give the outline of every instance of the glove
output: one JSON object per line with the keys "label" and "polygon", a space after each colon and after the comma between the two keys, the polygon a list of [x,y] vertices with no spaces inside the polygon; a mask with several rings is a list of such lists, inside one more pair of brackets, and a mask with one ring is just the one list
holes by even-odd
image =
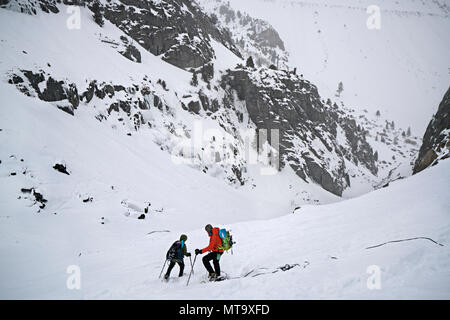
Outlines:
{"label": "glove", "polygon": [[195,249],[195,254],[197,255],[202,253],[200,249]]}
{"label": "glove", "polygon": [[191,253],[186,253],[186,256],[190,257],[191,255]]}

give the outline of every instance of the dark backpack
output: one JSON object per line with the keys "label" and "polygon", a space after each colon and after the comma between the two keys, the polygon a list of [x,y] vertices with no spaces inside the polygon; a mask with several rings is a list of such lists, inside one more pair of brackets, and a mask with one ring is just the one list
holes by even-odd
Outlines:
{"label": "dark backpack", "polygon": [[170,260],[175,259],[179,260],[183,260],[184,256],[183,249],[183,245],[182,241],[178,240],[179,241],[175,241],[169,249],[166,255],[166,259]]}

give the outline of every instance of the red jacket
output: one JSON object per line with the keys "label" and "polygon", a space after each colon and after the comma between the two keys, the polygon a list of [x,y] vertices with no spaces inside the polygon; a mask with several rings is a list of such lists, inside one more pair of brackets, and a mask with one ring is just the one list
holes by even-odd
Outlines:
{"label": "red jacket", "polygon": [[211,251],[221,253],[223,252],[223,249],[219,249],[220,246],[222,246],[222,241],[219,235],[219,228],[213,228],[212,231],[212,235],[210,235],[210,241],[208,246],[202,249],[202,254],[208,251]]}

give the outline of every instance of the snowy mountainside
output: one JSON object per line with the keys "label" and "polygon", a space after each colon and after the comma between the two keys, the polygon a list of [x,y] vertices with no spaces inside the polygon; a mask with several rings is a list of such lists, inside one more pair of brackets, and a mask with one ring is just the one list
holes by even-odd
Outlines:
{"label": "snowy mountainside", "polygon": [[[345,168],[357,165],[361,161],[368,165],[368,170],[362,173],[371,183],[366,189],[355,188],[352,194],[360,194],[369,190],[386,177],[377,175],[377,165],[374,159],[375,152],[365,141],[364,130],[359,129],[360,134],[356,135],[356,123],[352,116],[340,116],[322,101],[315,87],[291,72],[272,70],[263,67],[258,70],[247,68],[234,69],[242,60],[217,41],[211,40],[211,46],[214,50],[213,68],[208,68],[208,76],[200,75],[196,85],[192,85],[192,74],[171,66],[144,50],[139,43],[107,21],[101,28],[92,21],[87,8],[82,8],[84,26],[79,30],[68,30],[67,38],[76,37],[72,40],[95,49],[100,55],[76,52],[67,52],[59,48],[54,48],[73,61],[85,61],[85,67],[74,64],[66,65],[66,60],[52,60],[50,55],[45,57],[33,48],[20,47],[20,41],[35,44],[34,35],[11,30],[9,35],[16,38],[4,42],[5,52],[13,62],[5,73],[7,81],[23,93],[51,103],[57,107],[73,115],[82,107],[94,108],[98,122],[107,121],[112,128],[124,127],[128,136],[141,129],[150,131],[154,142],[180,161],[185,162],[205,173],[223,179],[232,184],[256,186],[249,158],[260,158],[253,148],[248,149],[252,138],[247,136],[248,130],[265,129],[261,125],[292,122],[286,129],[292,130],[300,119],[313,121],[301,130],[303,137],[309,136],[314,124],[326,117],[333,122],[327,112],[336,116],[347,124],[345,131],[348,139],[338,141],[332,125],[321,127],[320,131],[328,135],[328,143],[313,144],[315,133],[307,144],[302,143],[310,155],[306,164],[302,163],[299,147],[291,149],[289,163],[304,181],[316,183],[335,194],[342,195],[344,189],[353,187]],[[257,83],[261,77],[268,77],[265,81],[265,97],[257,97],[258,104],[268,97],[269,108],[275,102],[278,108],[287,104],[297,112],[269,110],[265,122],[260,122],[249,109],[255,101],[251,96],[239,97],[239,91],[263,86]],[[26,27],[35,23],[64,24],[64,8],[57,15],[40,12],[35,18],[24,16]],[[217,130],[208,139],[197,145],[193,145],[199,119],[203,121],[200,130]],[[235,74],[256,74],[234,88],[227,87],[227,83]],[[279,93],[284,78],[287,85],[296,88],[280,101]],[[105,70],[100,64],[114,65],[116,70]],[[299,140],[300,131],[285,141]],[[76,38],[82,33],[89,37],[89,42]],[[129,60],[124,61],[115,55],[116,51]],[[50,39],[65,39],[60,33]],[[287,138],[288,131],[282,132],[281,140]],[[284,146],[279,157],[284,163]],[[343,151],[350,164],[346,165],[343,159]],[[5,13],[5,23],[13,16]],[[52,33],[45,28],[41,30],[43,34]],[[315,101],[313,107],[309,107],[311,98]],[[333,149],[328,148],[330,143],[337,144]],[[137,51],[139,55],[126,55]],[[48,48],[55,47],[49,42]],[[272,117],[276,112],[278,119]]]}
{"label": "snowy mountainside", "polygon": [[202,67],[214,58],[214,51],[211,45],[211,38],[219,42],[239,56],[240,54],[227,34],[216,28],[209,17],[199,7],[196,2],[184,0],[176,1],[150,1],[140,0],[124,1],[116,0],[114,1],[102,1],[101,9],[104,13],[105,18],[111,22],[142,45],[145,49],[157,56],[161,55],[163,60],[185,69]]}
{"label": "snowy mountainside", "polygon": [[[156,298],[280,298],[448,298],[449,235],[448,200],[449,162],[445,161],[407,179],[397,179],[411,174],[411,156],[417,153],[419,138],[408,134],[384,114],[355,111],[337,99],[324,100],[315,85],[291,70],[247,67],[242,59],[217,39],[207,34],[203,38],[213,53],[198,70],[183,68],[163,59],[108,19],[99,27],[89,6],[80,5],[81,29],[67,29],[67,5],[56,2],[52,11],[51,1],[27,2],[16,0],[7,3],[27,3],[36,13],[0,8],[0,95],[1,99],[0,116],[0,260],[0,298]],[[203,226],[207,223],[231,229],[237,244],[232,255],[226,255],[221,260],[223,271],[234,279],[220,283],[202,284],[203,272],[198,259],[191,285],[186,288],[184,278],[162,284],[158,278],[168,247],[182,233],[187,234],[189,252],[207,243]],[[286,129],[280,148],[281,170],[261,174],[274,166],[253,146],[262,143],[270,153],[275,151],[257,136],[263,128]],[[370,265],[380,266],[382,290],[369,290],[366,282]],[[81,269],[81,290],[69,290],[67,286],[68,269],[71,265]],[[389,186],[347,201],[323,188],[329,181],[345,199],[382,186]],[[308,163],[303,163],[302,152],[309,156]],[[408,239],[399,243],[385,242]]]}
{"label": "snowy mountainside", "polygon": [[420,172],[429,166],[435,165],[440,161],[450,157],[450,87],[445,94],[440,104],[436,113],[431,120],[424,135],[422,144],[414,168],[414,173]]}
{"label": "snowy mountainside", "polygon": [[387,119],[381,112],[370,113],[366,110],[360,111],[348,108],[341,104],[341,108],[345,110],[345,114],[352,114],[358,126],[362,128],[365,138],[374,151],[374,156],[377,163],[378,173],[376,178],[364,172],[360,166],[350,165],[348,171],[353,187],[347,190],[344,194],[345,197],[352,197],[387,185],[392,181],[409,177],[412,172],[422,139],[418,136],[414,136],[410,128],[405,129],[397,126],[394,121]]}
{"label": "snowy mountainside", "polygon": [[[172,64],[184,69],[204,66],[214,58],[214,51],[211,45],[211,39],[215,39],[239,56],[240,55],[228,35],[215,27],[208,16],[201,11],[196,2],[184,0],[174,1],[150,1],[140,0],[124,1],[116,0],[112,1],[100,0],[64,0],[63,3],[67,5],[86,6],[101,16],[100,23],[105,19],[112,23],[147,50],[153,54]],[[36,14],[41,10],[47,13],[61,13],[57,6],[62,1],[52,0],[5,0],[1,7],[30,14]]]}
{"label": "snowy mountainside", "polygon": [[[289,61],[291,68],[296,67],[298,72],[317,85],[324,98],[335,96],[339,83],[342,82],[344,90],[340,95],[346,105],[361,111],[366,109],[372,114],[378,110],[404,128],[411,126],[414,135],[422,136],[430,119],[448,87],[450,80],[448,54],[449,50],[448,31],[450,27],[449,2],[445,0],[430,1],[414,0],[391,1],[385,0],[375,2],[368,0],[248,0],[244,1],[230,0],[230,7],[267,21],[277,30],[289,54]],[[368,29],[367,24],[369,18],[374,16],[374,12],[368,9],[374,5],[380,10],[380,29]]]}
{"label": "snowy mountainside", "polygon": [[302,179],[320,184],[324,189],[340,196],[346,189],[348,196],[361,194],[395,179],[411,176],[413,162],[418,150],[419,138],[411,136],[410,130],[396,129],[393,121],[382,120],[382,114],[368,115],[367,111],[360,114],[342,104],[338,106],[329,99],[325,102],[320,96],[315,86],[293,72],[272,70],[261,68],[256,70],[242,67],[228,72],[222,79],[222,86],[235,91],[238,99],[244,101],[250,118],[258,129],[270,128],[279,130],[280,145],[279,150],[280,166],[290,165]]}
{"label": "snowy mountainside", "polygon": [[[269,128],[279,130],[279,150],[280,166],[287,164],[291,166],[301,178],[306,181],[308,176],[313,181],[319,184],[325,189],[340,196],[345,188],[351,185],[345,169],[344,153],[346,153],[348,160],[356,164],[359,162],[370,171],[372,175],[376,175],[377,171],[372,149],[365,141],[362,132],[358,132],[354,121],[345,117],[340,118],[338,112],[331,106],[323,104],[315,86],[295,74],[289,72],[266,69],[253,70],[249,68],[233,71],[224,77],[225,85],[231,89],[235,90],[239,99],[245,101],[251,119],[259,129]],[[337,144],[338,130],[343,130],[344,138]]]}

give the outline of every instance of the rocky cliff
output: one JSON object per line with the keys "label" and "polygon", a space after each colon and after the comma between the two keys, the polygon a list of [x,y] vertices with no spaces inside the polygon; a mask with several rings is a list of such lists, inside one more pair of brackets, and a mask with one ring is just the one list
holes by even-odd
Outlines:
{"label": "rocky cliff", "polygon": [[414,167],[414,173],[417,173],[432,165],[436,164],[440,160],[448,158],[450,155],[450,87],[444,96],[442,101],[439,106],[437,111],[430,122],[423,137],[423,142],[419,152],[419,154]]}

